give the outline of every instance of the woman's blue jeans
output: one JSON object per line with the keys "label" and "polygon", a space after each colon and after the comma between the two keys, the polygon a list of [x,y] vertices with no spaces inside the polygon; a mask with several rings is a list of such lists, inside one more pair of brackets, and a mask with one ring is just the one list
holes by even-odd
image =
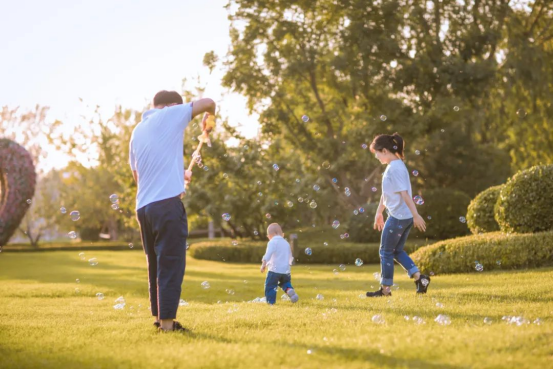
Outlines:
{"label": "woman's blue jeans", "polygon": [[389,216],[386,221],[381,237],[380,253],[381,267],[381,285],[388,286],[393,286],[394,264],[394,260],[398,262],[407,272],[410,278],[416,273],[420,271],[408,254],[403,250],[410,231],[413,226],[413,218],[405,219],[399,219]]}

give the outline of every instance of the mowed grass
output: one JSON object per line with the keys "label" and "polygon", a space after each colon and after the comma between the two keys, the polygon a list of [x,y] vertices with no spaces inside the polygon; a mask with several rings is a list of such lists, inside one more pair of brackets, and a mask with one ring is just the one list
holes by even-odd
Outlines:
{"label": "mowed grass", "polygon": [[[553,268],[530,270],[435,276],[427,296],[415,296],[413,282],[408,279],[400,268],[396,269],[396,282],[399,286],[392,298],[362,299],[359,295],[378,286],[372,274],[378,270],[378,265],[348,266],[336,276],[333,272],[339,265],[294,266],[291,279],[301,299],[296,305],[280,300],[281,290],[275,306],[245,302],[263,296],[264,275],[260,273],[258,265],[188,260],[182,296],[190,305],[179,309],[178,320],[191,329],[191,334],[160,334],[154,329],[149,311],[145,259],[141,252],[86,251],[87,258],[96,257],[100,263],[94,267],[79,259],[78,252],[0,253],[0,368],[181,368],[327,368],[549,368],[553,358]],[[541,317],[542,325],[509,325],[500,319],[506,315],[522,315],[531,321]],[[448,326],[438,325],[434,320],[438,314],[447,314],[453,322]],[[125,310],[113,310],[114,300],[123,295],[127,302]],[[370,319],[376,314],[382,314],[386,324],[376,324]],[[424,318],[425,324],[417,325],[411,320],[414,315]],[[205,291],[200,287],[201,281],[208,281],[212,287]],[[96,298],[96,292],[103,292],[106,298],[101,301]],[[490,326],[482,322],[486,316],[494,320]],[[315,299],[316,294],[323,294],[324,300]],[[234,295],[227,294],[228,289],[235,290]]]}

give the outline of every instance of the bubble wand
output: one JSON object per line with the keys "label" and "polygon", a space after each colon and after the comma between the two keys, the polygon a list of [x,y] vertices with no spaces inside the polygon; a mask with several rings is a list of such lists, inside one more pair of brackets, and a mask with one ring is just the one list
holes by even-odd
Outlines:
{"label": "bubble wand", "polygon": [[[200,152],[204,142],[211,148],[211,142],[209,138],[209,134],[215,126],[215,116],[209,113],[205,113],[203,120],[203,130],[202,135],[198,136],[199,144],[197,148],[192,155],[192,159],[189,165],[188,170],[191,174],[195,163],[201,164],[201,157]],[[187,185],[189,182],[188,180],[185,184]]]}

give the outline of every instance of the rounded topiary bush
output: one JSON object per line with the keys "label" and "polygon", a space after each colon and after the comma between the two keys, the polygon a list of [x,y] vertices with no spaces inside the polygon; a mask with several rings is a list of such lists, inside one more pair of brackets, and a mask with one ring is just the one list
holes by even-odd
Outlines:
{"label": "rounded topiary bush", "polygon": [[426,191],[421,195],[424,199],[424,204],[417,207],[418,212],[424,219],[427,226],[425,236],[434,240],[444,239],[467,235],[469,232],[466,222],[463,221],[466,215],[468,206],[470,202],[470,197],[464,193],[459,191],[446,189],[436,189]]}
{"label": "rounded topiary bush", "polygon": [[553,230],[553,165],[547,166],[536,166],[527,170],[521,171],[514,175],[501,190],[495,209],[495,218],[501,230],[508,233],[512,232],[525,233]]}
{"label": "rounded topiary bush", "polygon": [[360,213],[356,215],[352,215],[349,220],[348,225],[349,239],[354,242],[367,243],[380,242],[381,233],[373,228],[375,214],[379,204],[372,203],[364,206],[364,213]]}
{"label": "rounded topiary bush", "polygon": [[493,232],[484,234],[474,235],[453,239],[444,240],[428,246],[420,248],[410,256],[424,273],[452,273],[475,272],[482,270],[477,265],[482,267],[483,271],[530,268],[553,265],[553,255],[550,248],[553,243],[553,232],[549,232],[521,234],[507,234],[499,232]]}
{"label": "rounded topiary bush", "polygon": [[466,218],[468,227],[473,234],[492,232],[499,230],[499,226],[495,218],[495,207],[501,190],[504,185],[499,185],[488,188],[476,196],[471,202],[468,207],[468,210]]}

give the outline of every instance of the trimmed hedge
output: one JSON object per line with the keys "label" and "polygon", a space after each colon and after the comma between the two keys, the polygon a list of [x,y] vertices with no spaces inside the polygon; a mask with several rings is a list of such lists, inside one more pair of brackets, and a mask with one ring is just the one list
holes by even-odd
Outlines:
{"label": "trimmed hedge", "polygon": [[[303,264],[313,263],[320,264],[354,264],[356,258],[361,258],[365,264],[372,264],[379,263],[379,244],[345,244],[324,246],[319,244],[313,244],[306,241],[303,244],[300,239],[299,250],[296,250],[296,262]],[[232,262],[251,263],[260,263],[263,256],[266,250],[266,243],[257,241],[239,241],[238,246],[233,246],[229,240],[222,241],[211,241],[192,244],[189,250],[189,255],[197,259]],[[424,241],[414,240],[406,244],[405,251],[409,253],[414,251],[418,248],[424,246]],[[305,254],[305,248],[312,248],[312,255]]]}
{"label": "trimmed hedge", "polygon": [[466,218],[468,227],[473,234],[485,233],[499,231],[499,226],[495,218],[495,206],[499,197],[499,195],[503,185],[499,185],[488,188],[476,196],[471,202],[468,207],[468,210]]}
{"label": "trimmed hedge", "polygon": [[536,166],[527,170],[521,171],[514,175],[501,190],[500,195],[495,208],[495,218],[503,232],[512,232],[523,233],[549,231],[553,229],[553,165],[546,166]]}
{"label": "trimmed hedge", "polygon": [[370,243],[374,242],[379,243],[381,238],[381,233],[373,228],[375,214],[378,207],[378,203],[371,203],[364,206],[365,212],[357,215],[352,215],[349,220],[348,225],[348,232],[350,236],[349,239],[354,242]]}
{"label": "trimmed hedge", "polygon": [[410,256],[424,273],[454,273],[475,272],[476,261],[484,266],[484,271],[539,267],[553,265],[553,232],[547,232],[532,234],[506,234],[498,232],[476,235],[437,242],[436,244],[421,248]]}
{"label": "trimmed hedge", "polygon": [[[418,212],[424,219],[427,225],[425,236],[431,239],[439,240],[452,238],[462,236],[469,234],[468,226],[460,221],[460,217],[465,217],[471,198],[464,193],[459,191],[446,189],[435,189],[423,192],[424,204],[417,207]],[[430,215],[431,219],[427,219]]]}

